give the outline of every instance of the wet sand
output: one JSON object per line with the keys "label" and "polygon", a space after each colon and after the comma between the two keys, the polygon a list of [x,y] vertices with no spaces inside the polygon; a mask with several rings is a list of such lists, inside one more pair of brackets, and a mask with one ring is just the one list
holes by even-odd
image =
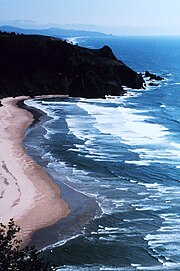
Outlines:
{"label": "wet sand", "polygon": [[67,216],[70,212],[68,205],[60,196],[61,192],[59,187],[52,180],[46,172],[29,157],[27,155],[24,148],[21,144],[27,127],[33,122],[33,115],[29,112],[20,108],[16,105],[18,101],[26,99],[28,97],[21,97],[11,98],[6,98],[1,101],[3,105],[0,109],[0,118],[1,122],[0,129],[0,198],[0,222],[4,224],[8,223],[9,219],[13,218],[16,224],[21,227],[20,237],[23,241],[23,246],[30,242],[32,234],[38,230],[51,225],[63,218]]}

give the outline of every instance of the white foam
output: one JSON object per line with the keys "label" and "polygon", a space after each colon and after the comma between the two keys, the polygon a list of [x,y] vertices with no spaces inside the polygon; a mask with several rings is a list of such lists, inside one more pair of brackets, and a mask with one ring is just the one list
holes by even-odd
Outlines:
{"label": "white foam", "polygon": [[126,160],[125,163],[128,164],[134,164],[140,166],[146,166],[150,165],[151,161],[135,161],[131,160],[131,161]]}
{"label": "white foam", "polygon": [[135,210],[140,211],[158,211],[159,210],[159,206],[155,207],[157,206],[146,206],[148,207],[135,208]]}
{"label": "white foam", "polygon": [[179,232],[180,230],[179,225],[175,227],[173,226],[162,226],[159,230],[158,228],[157,232],[170,232],[171,233],[173,231]]}
{"label": "white foam", "polygon": [[[149,122],[153,119],[148,110],[138,110],[131,108],[127,108],[123,107],[123,97],[112,97],[106,100],[98,99],[93,99],[87,100],[83,98],[78,100],[77,105],[82,109],[91,114],[89,115],[67,115],[67,121],[70,131],[69,133],[73,133],[78,138],[85,141],[86,146],[81,145],[80,149],[90,146],[95,139],[95,135],[92,129],[90,134],[89,131],[90,126],[98,130],[102,133],[118,137],[121,142],[130,146],[129,151],[137,153],[140,157],[136,160],[126,160],[125,164],[134,164],[140,166],[148,166],[152,163],[164,163],[175,164],[176,168],[180,168],[180,144],[175,142],[168,143],[169,130],[162,125]],[[52,118],[51,122],[59,118],[59,116],[55,115],[54,108],[59,105],[65,105],[72,104],[72,102],[44,101],[30,99],[24,102],[29,106],[32,106],[44,111],[46,113]],[[96,152],[94,152],[94,148],[88,149],[87,157],[90,156],[98,161],[105,159]],[[103,107],[102,104],[111,103],[118,105],[116,107],[107,106]],[[47,133],[46,138],[49,139],[52,132],[45,126]],[[144,145],[143,149],[138,147]],[[161,146],[161,150],[156,146]],[[162,108],[165,105],[161,105]],[[54,131],[55,134],[58,131]]]}
{"label": "white foam", "polygon": [[116,236],[112,235],[108,235],[107,237],[99,237],[99,240],[103,241],[114,242],[116,240]]}
{"label": "white foam", "polygon": [[131,263],[131,266],[134,267],[140,267],[141,265],[142,264],[137,264]]}
{"label": "white foam", "polygon": [[155,189],[161,185],[157,183],[146,183],[138,182],[138,184],[146,187],[146,188]]}
{"label": "white foam", "polygon": [[136,270],[140,270],[145,271],[145,270],[150,271],[156,271],[154,270],[159,271],[163,271],[164,269],[161,265],[153,266],[155,265],[151,266],[142,266],[136,267]]}
{"label": "white foam", "polygon": [[54,248],[62,246],[71,240],[75,239],[82,235],[83,234],[78,234],[76,235],[75,235],[65,240],[59,241],[53,244],[47,246],[42,249],[41,251],[46,251],[48,249],[54,249]]}
{"label": "white foam", "polygon": [[101,267],[97,269],[96,270],[96,271],[100,270],[101,271],[131,271],[135,269],[131,269],[128,267],[123,267],[125,268],[121,267]]}
{"label": "white foam", "polygon": [[51,158],[52,158],[52,154],[50,150],[49,152],[46,152],[42,157],[42,159]]}
{"label": "white foam", "polygon": [[131,183],[136,183],[138,182],[134,180],[130,180]]}
{"label": "white foam", "polygon": [[[138,153],[140,159],[136,161],[124,161],[130,164],[144,165],[148,165],[155,162],[164,161],[169,155],[172,158],[176,157],[180,157],[180,153],[179,153],[174,149],[168,149],[168,142],[167,138],[170,133],[168,129],[162,125],[154,123],[150,120],[153,120],[152,116],[148,116],[149,112],[145,110],[138,110],[130,108],[125,108],[119,103],[120,106],[116,107],[111,107],[107,106],[103,107],[99,107],[98,103],[94,103],[81,101],[78,104],[79,107],[86,111],[95,118],[93,126],[94,127],[104,134],[111,135],[119,137],[120,142],[121,142],[132,147],[128,150]],[[154,150],[153,152],[151,146],[159,145],[164,146],[163,151]],[[142,149],[138,148],[140,144],[148,147]],[[107,104],[107,101],[103,102]],[[136,146],[137,148],[131,148]]]}
{"label": "white foam", "polygon": [[83,39],[89,37],[87,36],[88,37],[83,36],[85,37],[79,36],[81,37],[76,36],[78,37],[70,37],[66,38],[66,40],[69,44],[70,43],[74,45],[77,45],[78,41],[78,40]]}
{"label": "white foam", "polygon": [[160,214],[160,217],[164,219],[165,220],[173,219],[177,218],[177,214],[175,213],[168,213],[166,214]]}
{"label": "white foam", "polygon": [[154,221],[154,219],[152,218],[139,218],[135,219],[123,219],[124,222],[133,222],[146,221]]}
{"label": "white foam", "polygon": [[105,230],[108,231],[116,231],[120,229],[116,227],[114,227],[116,228],[112,227],[105,227]]}
{"label": "white foam", "polygon": [[171,142],[171,143],[165,145],[165,144],[161,144],[161,149],[163,145],[164,145],[164,148],[162,150],[160,149],[155,150],[146,148],[142,148],[128,149],[131,150],[133,152],[138,153],[141,160],[137,160],[135,161],[131,160],[129,161],[125,161],[125,163],[140,165],[148,165],[152,163],[161,163],[176,164],[176,167],[179,168],[180,166],[180,165],[177,164],[180,163],[180,144],[175,143]]}
{"label": "white foam", "polygon": [[168,262],[164,262],[163,265],[169,268],[180,268],[180,262],[178,263]]}
{"label": "white foam", "polygon": [[180,143],[171,142],[170,145],[178,149],[180,149]]}
{"label": "white foam", "polygon": [[[174,241],[179,240],[179,234],[175,233],[176,234],[172,233],[171,234],[167,233],[165,234],[161,233],[163,234],[158,234],[154,235],[148,234],[144,239],[148,241],[149,245],[155,247],[153,246],[158,246],[160,244],[164,244],[168,243],[169,245],[169,242],[176,242]],[[172,244],[171,245],[172,247]]]}

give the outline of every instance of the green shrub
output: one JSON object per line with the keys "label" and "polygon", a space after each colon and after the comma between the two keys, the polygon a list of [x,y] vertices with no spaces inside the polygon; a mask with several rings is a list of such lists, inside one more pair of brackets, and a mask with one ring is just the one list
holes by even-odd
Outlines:
{"label": "green shrub", "polygon": [[0,270],[5,271],[48,271],[53,270],[44,260],[44,259],[40,257],[40,253],[33,247],[28,247],[28,246],[21,250],[20,249],[20,244],[22,241],[17,239],[16,235],[20,231],[20,227],[16,226],[13,219],[11,219],[8,224],[7,226],[6,226],[1,223],[0,224]]}

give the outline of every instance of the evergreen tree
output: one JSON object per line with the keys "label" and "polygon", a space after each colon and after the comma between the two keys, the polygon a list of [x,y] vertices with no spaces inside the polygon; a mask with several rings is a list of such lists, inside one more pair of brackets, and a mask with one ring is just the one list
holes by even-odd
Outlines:
{"label": "evergreen tree", "polygon": [[54,270],[50,267],[48,267],[48,264],[40,257],[40,253],[33,247],[25,247],[24,249],[20,250],[20,244],[22,241],[17,239],[16,235],[20,231],[20,227],[16,226],[13,219],[11,219],[8,224],[7,226],[6,226],[1,223],[0,224],[0,270],[5,271],[47,271]]}

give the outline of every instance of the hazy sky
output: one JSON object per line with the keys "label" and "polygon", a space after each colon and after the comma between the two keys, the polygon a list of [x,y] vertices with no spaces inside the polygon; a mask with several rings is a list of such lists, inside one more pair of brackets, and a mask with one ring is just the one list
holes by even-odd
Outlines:
{"label": "hazy sky", "polygon": [[176,34],[180,35],[180,0],[0,0],[0,25],[7,23],[17,25],[22,27],[23,25],[28,27],[32,25],[40,24],[51,25],[55,24],[59,25],[68,24],[96,25],[92,29],[97,27],[97,30],[103,30],[101,31],[117,34],[125,34],[123,33],[132,34]]}

